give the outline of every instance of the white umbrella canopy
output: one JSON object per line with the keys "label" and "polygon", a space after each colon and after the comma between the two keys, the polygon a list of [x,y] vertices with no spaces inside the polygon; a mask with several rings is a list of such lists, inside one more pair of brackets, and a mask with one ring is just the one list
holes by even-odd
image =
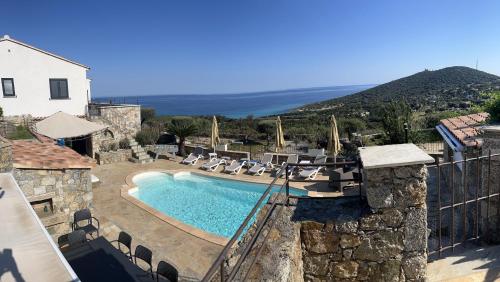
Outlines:
{"label": "white umbrella canopy", "polygon": [[213,118],[211,132],[211,144],[210,142],[211,147],[215,149],[215,148],[219,143],[220,142],[218,126],[216,117],[214,115]]}
{"label": "white umbrella canopy", "polygon": [[337,156],[341,149],[341,145],[340,143],[337,125],[337,123],[334,115],[332,113],[332,115],[330,119],[330,129],[328,141],[328,149],[331,154],[335,156]]}
{"label": "white umbrella canopy", "polygon": [[283,149],[283,148],[285,145],[284,135],[281,124],[281,120],[279,116],[278,115],[276,122],[276,151],[277,153],[279,149]]}
{"label": "white umbrella canopy", "polygon": [[57,112],[52,115],[48,117],[41,121],[37,122],[34,126],[34,130],[38,133],[53,139],[68,138],[74,138],[88,135],[108,128],[108,126],[88,121],[88,120],[81,118],[62,112]]}

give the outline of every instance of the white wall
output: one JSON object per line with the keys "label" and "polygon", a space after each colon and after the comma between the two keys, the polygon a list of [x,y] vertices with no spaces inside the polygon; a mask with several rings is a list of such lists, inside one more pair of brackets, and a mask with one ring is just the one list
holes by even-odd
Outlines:
{"label": "white wall", "polygon": [[[84,115],[86,111],[87,101],[87,90],[90,100],[90,81],[86,77],[86,68],[60,59],[8,40],[0,41],[0,78],[13,78],[16,97],[4,97],[0,84],[0,105],[3,110],[4,116],[22,115],[26,115],[30,114],[34,117],[46,117],[58,111],[62,111],[74,115]],[[49,78],[64,78],[68,80],[68,89],[69,99],[61,100],[50,100],[50,93]]]}

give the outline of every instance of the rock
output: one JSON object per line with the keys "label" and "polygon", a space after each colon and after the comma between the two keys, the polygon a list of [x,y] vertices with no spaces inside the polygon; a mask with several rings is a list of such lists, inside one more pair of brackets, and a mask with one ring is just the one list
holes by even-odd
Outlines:
{"label": "rock", "polygon": [[303,260],[304,273],[307,274],[317,275],[322,276],[326,275],[329,269],[330,259],[329,261],[330,255],[327,254],[325,255],[305,256]]}
{"label": "rock", "polygon": [[360,229],[366,231],[380,230],[385,228],[385,226],[384,222],[379,214],[373,214],[366,217],[361,218],[360,221]]}
{"label": "rock", "polygon": [[355,250],[353,255],[355,259],[360,260],[374,261],[377,262],[383,261],[400,255],[403,249],[403,236],[402,232],[388,230],[384,230],[377,233],[373,233],[362,239],[360,246]]}
{"label": "rock", "polygon": [[425,207],[423,208],[411,208],[408,212],[406,218],[404,230],[404,251],[425,251],[427,247],[427,211]]}
{"label": "rock", "polygon": [[343,259],[344,261],[349,260],[351,259],[353,251],[352,249],[347,249],[343,250]]}
{"label": "rock", "polygon": [[34,195],[38,195],[45,194],[46,192],[46,187],[42,186],[40,187],[35,187],[34,190]]}
{"label": "rock", "polygon": [[365,280],[369,280],[373,281],[373,279],[371,279],[378,270],[378,264],[373,262],[368,263],[366,262],[361,262],[359,263],[357,280],[363,281]]}
{"label": "rock", "polygon": [[353,261],[347,261],[345,262],[340,262],[332,263],[330,274],[332,277],[341,278],[352,278],[357,276],[358,275],[357,270],[358,272],[358,263]]}
{"label": "rock", "polygon": [[302,230],[301,237],[307,251],[318,254],[332,253],[338,248],[340,239],[336,233],[332,232],[327,232],[322,230],[316,229],[310,229],[308,230]]}
{"label": "rock", "polygon": [[405,166],[401,166],[403,167],[397,167],[393,169],[395,177],[400,178],[409,178],[412,176],[412,172],[414,169],[414,168],[410,166],[411,167]]}
{"label": "rock", "polygon": [[401,267],[401,262],[397,260],[390,260],[380,264],[377,270],[373,275],[373,281],[395,282],[399,281],[400,277]]}
{"label": "rock", "polygon": [[359,246],[361,244],[361,240],[359,236],[350,234],[342,234],[340,238],[340,244],[341,248],[351,248]]}
{"label": "rock", "polygon": [[425,278],[426,274],[427,263],[427,259],[425,255],[419,255],[421,256],[416,256],[412,257],[404,258],[402,262],[402,265],[406,279],[421,279]]}
{"label": "rock", "polygon": [[425,205],[426,198],[427,194],[427,187],[425,181],[420,181],[416,179],[412,179],[408,181],[401,181],[401,183],[397,182],[401,180],[395,180],[395,185],[396,187],[393,192],[395,206],[401,208],[420,206]]}
{"label": "rock", "polygon": [[396,209],[385,209],[382,213],[381,217],[382,219],[388,227],[397,227],[401,226],[403,219],[403,213],[400,211]]}
{"label": "rock", "polygon": [[375,209],[384,208],[388,208],[393,207],[394,203],[392,191],[391,187],[387,185],[379,185],[381,184],[375,185],[368,186],[366,190],[366,195],[368,203],[370,207]]}
{"label": "rock", "polygon": [[54,185],[56,184],[56,180],[55,178],[50,176],[46,176],[41,179],[41,185],[45,186],[48,185]]}
{"label": "rock", "polygon": [[340,215],[335,224],[335,231],[342,233],[355,233],[358,229],[358,224],[359,226],[357,219],[346,215]]}

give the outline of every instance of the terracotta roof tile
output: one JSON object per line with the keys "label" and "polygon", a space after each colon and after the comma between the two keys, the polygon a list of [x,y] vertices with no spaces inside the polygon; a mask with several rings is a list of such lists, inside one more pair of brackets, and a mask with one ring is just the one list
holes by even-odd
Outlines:
{"label": "terracotta roof tile", "polygon": [[96,165],[90,158],[84,157],[68,147],[62,147],[57,145],[52,142],[44,142],[20,140],[21,141],[13,141],[12,152],[13,150],[13,162],[15,168],[51,169],[89,168],[91,168]]}
{"label": "terracotta roof tile", "polygon": [[476,137],[481,132],[476,128],[479,124],[486,121],[489,117],[489,113],[479,113],[475,114],[467,115],[452,118],[444,119],[440,121],[443,126],[447,128],[449,132],[451,132],[464,146],[471,147],[479,147],[482,145],[482,141],[477,139]]}

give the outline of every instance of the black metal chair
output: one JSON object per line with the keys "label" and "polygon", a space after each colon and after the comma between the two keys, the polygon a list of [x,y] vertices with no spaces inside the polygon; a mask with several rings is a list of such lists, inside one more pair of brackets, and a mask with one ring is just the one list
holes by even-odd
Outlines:
{"label": "black metal chair", "polygon": [[68,234],[68,238],[67,236],[69,246],[72,247],[85,243],[87,241],[86,234],[84,230],[77,230]]}
{"label": "black metal chair", "polygon": [[[118,249],[129,257],[130,260],[132,260],[131,246],[132,238],[129,234],[123,231],[122,230],[119,234],[118,239],[110,242],[112,243],[117,242]],[[122,250],[122,246],[128,247],[127,248],[127,250]]]}
{"label": "black metal chair", "polygon": [[137,259],[139,259],[148,265],[149,267],[150,268],[145,271],[151,272],[152,277],[154,278],[152,266],[152,251],[145,247],[141,245],[137,245],[133,256],[134,258],[134,263],[138,266],[142,268],[138,263]]}
{"label": "black metal chair", "polygon": [[178,273],[177,269],[170,264],[164,261],[160,261],[158,264],[156,274],[156,280],[160,282],[160,277],[165,277],[168,281],[173,282],[177,282],[178,280]]}
{"label": "black metal chair", "polygon": [[[90,234],[92,237],[92,233],[97,233],[97,237],[99,237],[99,229],[100,225],[98,219],[92,216],[90,210],[88,209],[84,209],[77,211],[74,213],[73,230],[82,230],[86,233],[84,234]],[[86,223],[85,225],[81,225],[81,221]],[[94,220],[97,224],[97,226],[94,225]]]}

